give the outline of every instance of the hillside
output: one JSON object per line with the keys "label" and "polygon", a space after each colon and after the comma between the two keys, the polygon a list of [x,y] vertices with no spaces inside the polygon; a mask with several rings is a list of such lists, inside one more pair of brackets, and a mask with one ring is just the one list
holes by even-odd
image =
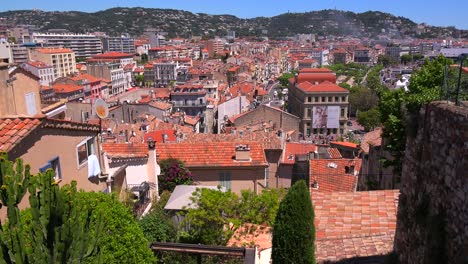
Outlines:
{"label": "hillside", "polygon": [[185,37],[193,35],[222,36],[226,34],[227,30],[235,30],[238,36],[266,36],[276,38],[302,33],[311,33],[319,35],[352,35],[356,37],[373,37],[382,34],[392,37],[463,37],[468,38],[468,30],[458,30],[453,27],[434,27],[428,26],[423,29],[419,28],[417,24],[407,18],[394,16],[390,14],[375,11],[356,14],[357,13],[333,10],[327,10],[299,13],[288,13],[272,17],[261,17],[250,19],[241,19],[231,15],[212,15],[169,9],[137,8],[113,8],[107,10],[91,13],[71,11],[65,12],[46,12],[38,10],[27,10],[0,12],[0,17],[10,25],[28,24],[38,26],[41,30],[56,29],[66,29],[76,33],[95,32],[105,32],[111,35],[119,35],[125,33],[132,35],[141,34],[145,28],[155,28],[169,33],[170,37],[178,36]]}

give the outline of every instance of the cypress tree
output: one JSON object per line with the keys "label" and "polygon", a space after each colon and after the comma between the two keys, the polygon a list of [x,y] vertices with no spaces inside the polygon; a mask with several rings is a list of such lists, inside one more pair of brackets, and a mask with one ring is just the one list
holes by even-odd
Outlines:
{"label": "cypress tree", "polygon": [[272,253],[272,264],[285,264],[289,263],[300,264],[315,264],[315,249],[314,244],[315,238],[314,215],[310,194],[305,181],[301,180],[294,184],[280,204],[279,209],[277,213],[273,230]]}

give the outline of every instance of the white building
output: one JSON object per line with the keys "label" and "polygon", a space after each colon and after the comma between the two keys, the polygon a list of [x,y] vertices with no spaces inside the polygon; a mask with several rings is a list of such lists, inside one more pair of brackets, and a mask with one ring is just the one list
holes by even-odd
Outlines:
{"label": "white building", "polygon": [[101,40],[97,36],[89,34],[64,34],[42,33],[32,33],[32,41],[41,45],[44,47],[55,47],[60,46],[66,48],[72,49],[75,53],[76,57],[87,58],[102,53],[102,47]]}
{"label": "white building", "polygon": [[39,82],[41,86],[50,86],[53,81],[55,81],[54,72],[54,68],[52,65],[48,65],[42,62],[38,61],[28,61],[26,62],[21,64],[20,67],[30,72],[34,75],[40,78]]}

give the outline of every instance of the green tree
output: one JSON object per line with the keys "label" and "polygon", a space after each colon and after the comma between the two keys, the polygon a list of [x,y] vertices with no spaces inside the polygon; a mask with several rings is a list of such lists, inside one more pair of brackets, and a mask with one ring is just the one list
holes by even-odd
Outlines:
{"label": "green tree", "polygon": [[289,83],[289,79],[295,77],[294,73],[284,73],[279,77],[277,79],[283,87],[288,87]]}
{"label": "green tree", "polygon": [[380,55],[378,58],[378,63],[384,65],[382,66],[386,67],[397,64],[398,62],[392,57],[388,55]]}
{"label": "green tree", "polygon": [[279,206],[279,204],[285,193],[284,189],[274,190],[264,190],[261,194],[257,194],[249,190],[241,191],[241,197],[232,192],[223,192],[218,190],[202,189],[195,191],[192,201],[195,207],[187,210],[183,225],[188,225],[191,227],[180,235],[183,242],[200,243],[212,245],[225,245],[232,235],[235,230],[241,225],[247,223],[273,225]]}
{"label": "green tree", "polygon": [[379,99],[375,91],[365,87],[357,86],[350,89],[349,101],[350,109],[349,109],[351,116],[355,116],[357,111],[367,111],[377,106]]}
{"label": "green tree", "polygon": [[191,173],[185,166],[183,162],[177,159],[171,158],[160,160],[161,174],[159,177],[159,192],[167,191],[172,192],[177,185],[191,185],[193,182],[193,177]]}
{"label": "green tree", "polygon": [[358,112],[357,116],[357,120],[360,125],[361,125],[368,131],[372,130],[380,124],[380,113],[377,107],[376,107],[366,111],[364,111]]}
{"label": "green tree", "polygon": [[305,181],[301,180],[294,184],[290,189],[281,203],[277,214],[273,230],[272,253],[272,264],[292,263],[299,264],[303,263],[306,264],[315,263],[315,248],[314,244],[315,238],[314,215],[314,211],[312,206],[311,197]]}
{"label": "green tree", "polygon": [[[431,61],[426,60],[421,68],[413,73],[410,82],[409,91],[405,93],[402,89],[391,91],[386,91],[380,94],[379,108],[381,121],[383,125],[382,137],[386,139],[387,144],[383,147],[390,152],[393,158],[384,161],[384,166],[393,166],[395,175],[401,175],[402,165],[406,143],[406,138],[407,132],[416,131],[417,125],[413,118],[418,113],[422,106],[427,104],[442,97],[441,91],[441,87],[444,82],[444,68],[448,69],[448,66],[453,62],[442,55]],[[449,75],[454,75],[453,70],[449,70]]]}
{"label": "green tree", "polygon": [[[102,262],[147,263],[154,262],[154,258],[144,239],[142,231],[133,227],[138,226],[130,211],[114,197],[101,193],[92,193],[76,192],[76,182],[61,187],[54,181],[54,172],[50,170],[32,177],[28,164],[25,167],[20,159],[15,162],[8,161],[7,156],[3,154],[0,158],[0,178],[2,189],[0,193],[2,205],[7,207],[8,214],[7,222],[0,233],[0,244],[2,248],[0,259],[7,263],[98,263]],[[20,214],[18,205],[25,193],[26,188],[29,193],[30,208]]]}
{"label": "green tree", "polygon": [[171,194],[170,192],[165,191],[160,195],[160,199],[154,204],[149,213],[140,219],[139,223],[144,233],[146,238],[151,242],[155,241],[160,242],[176,242],[177,234],[177,229],[171,219],[169,215],[165,213],[164,207],[169,199]]}
{"label": "green tree", "polygon": [[138,84],[139,86],[143,86],[142,85],[144,81],[144,75],[139,75],[141,74],[135,76],[135,80]]}
{"label": "green tree", "polygon": [[405,64],[405,65],[413,61],[413,56],[409,54],[406,54],[402,55],[400,59],[401,61],[401,63]]}

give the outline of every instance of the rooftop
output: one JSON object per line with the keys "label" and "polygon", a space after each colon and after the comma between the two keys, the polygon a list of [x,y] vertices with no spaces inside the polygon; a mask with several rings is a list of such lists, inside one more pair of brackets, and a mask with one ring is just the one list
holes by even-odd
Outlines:
{"label": "rooftop", "polygon": [[373,256],[377,255],[386,254],[393,250],[393,239],[396,227],[396,222],[399,192],[399,190],[382,190],[384,191],[350,192],[312,193],[312,197],[315,213],[316,239],[316,256],[318,261],[336,261],[348,258]]}
{"label": "rooftop", "polygon": [[[359,171],[362,163],[362,159],[312,159],[310,162],[310,166],[309,170],[310,174],[310,180],[311,186],[315,180],[318,184],[317,189],[312,189],[313,191],[317,190],[317,192],[338,192],[336,191],[355,192],[357,183]],[[354,165],[354,172],[352,168]]]}
{"label": "rooftop", "polygon": [[159,155],[159,159],[175,158],[184,162],[187,167],[236,167],[267,166],[267,164],[264,149],[261,143],[253,142],[243,142],[242,144],[250,146],[250,155],[251,159],[248,161],[235,161],[235,147],[240,143],[232,142],[208,142],[203,144],[197,143],[180,143],[176,144],[170,143],[156,145],[157,153]]}

